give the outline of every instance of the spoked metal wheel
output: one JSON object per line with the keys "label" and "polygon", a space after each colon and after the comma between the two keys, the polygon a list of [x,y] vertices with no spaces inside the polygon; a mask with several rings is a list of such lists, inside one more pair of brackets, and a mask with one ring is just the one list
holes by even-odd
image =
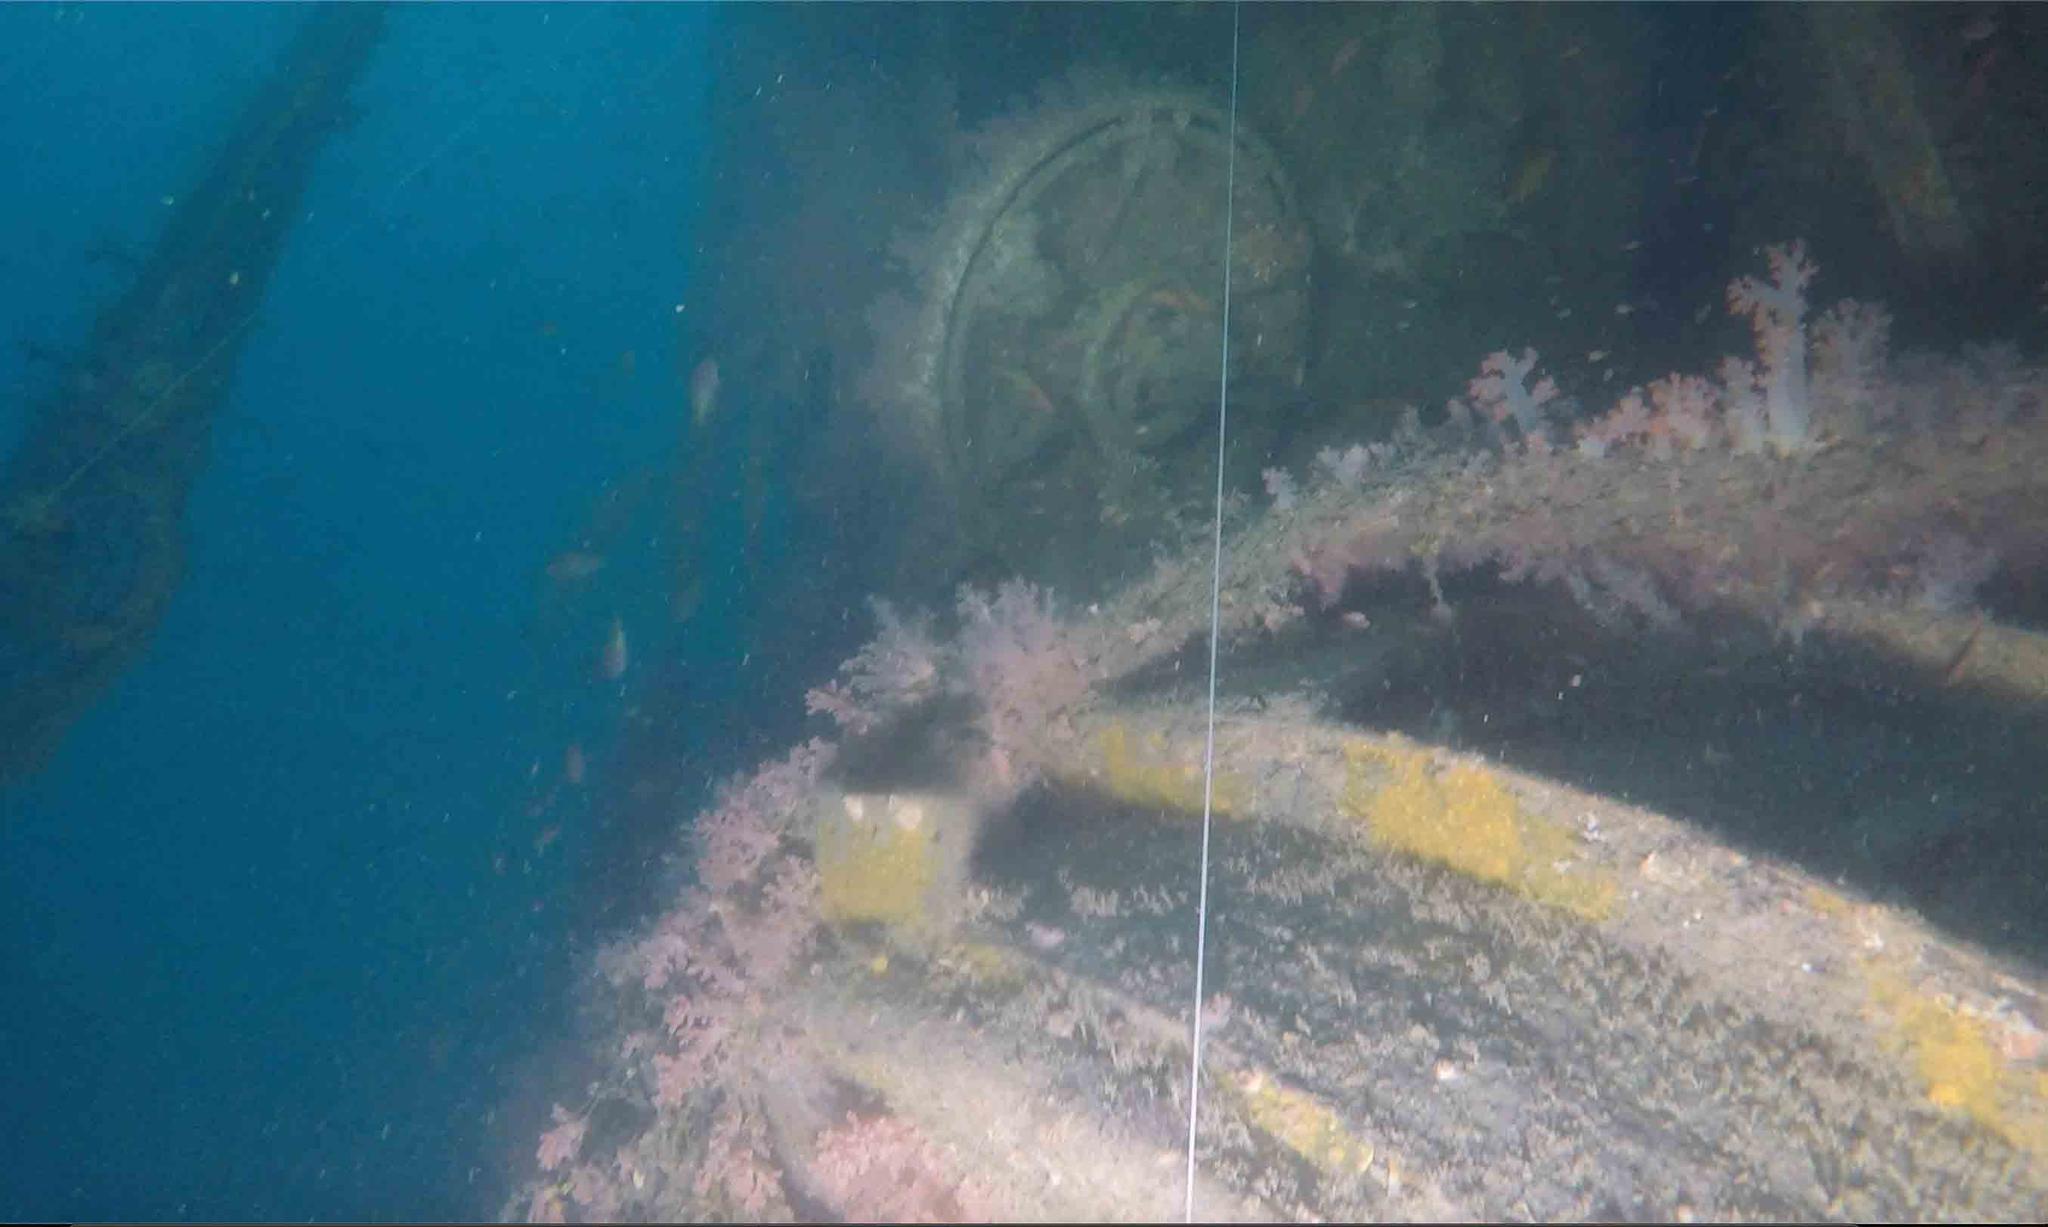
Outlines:
{"label": "spoked metal wheel", "polygon": [[992,127],[976,141],[986,169],[955,194],[939,227],[907,250],[921,267],[920,294],[895,394],[973,530],[1038,518],[1048,523],[1117,522],[1139,505],[1187,493],[1213,480],[1203,425],[1214,421],[1222,336],[1226,208],[1234,203],[1231,329],[1234,379],[1271,387],[1295,378],[1307,343],[1309,240],[1285,178],[1265,144],[1239,128],[1233,177],[1228,114],[1196,93],[1168,90],[1126,91],[1042,108]]}

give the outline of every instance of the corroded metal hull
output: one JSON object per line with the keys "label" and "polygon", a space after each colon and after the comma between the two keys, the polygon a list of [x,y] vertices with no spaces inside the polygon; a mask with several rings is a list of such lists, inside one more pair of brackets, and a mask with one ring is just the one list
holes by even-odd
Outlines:
{"label": "corroded metal hull", "polygon": [[212,424],[320,151],[346,115],[346,94],[382,35],[385,11],[381,5],[337,5],[313,11],[195,189],[185,194],[131,288],[103,314],[51,400],[31,415],[30,429],[0,479],[0,777],[11,778],[40,765],[70,726],[147,645],[182,577],[184,505],[206,461]]}

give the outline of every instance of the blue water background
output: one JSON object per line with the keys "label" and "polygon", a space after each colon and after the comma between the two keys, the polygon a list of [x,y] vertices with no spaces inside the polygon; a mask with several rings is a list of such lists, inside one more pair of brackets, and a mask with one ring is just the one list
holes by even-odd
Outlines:
{"label": "blue water background", "polygon": [[[75,727],[49,770],[0,798],[0,1105],[10,1152],[0,1170],[0,1215],[10,1218],[433,1218],[495,1214],[509,1164],[528,1159],[545,1104],[516,1103],[515,1080],[568,1025],[571,894],[586,847],[572,797],[531,815],[573,740],[600,766],[635,691],[592,676],[610,617],[628,626],[636,656],[716,663],[729,657],[736,623],[712,607],[681,642],[665,608],[664,499],[652,496],[610,543],[599,587],[563,602],[541,571],[629,474],[672,465],[679,445],[691,290],[686,278],[705,12],[695,8],[399,8],[354,97],[357,121],[328,144],[241,358],[188,519],[188,574],[148,654]],[[287,6],[7,6],[0,16],[0,162],[22,173],[0,202],[0,446],[11,445],[55,377],[23,345],[75,346],[128,273],[86,252],[123,247],[139,257],[305,13]]]}

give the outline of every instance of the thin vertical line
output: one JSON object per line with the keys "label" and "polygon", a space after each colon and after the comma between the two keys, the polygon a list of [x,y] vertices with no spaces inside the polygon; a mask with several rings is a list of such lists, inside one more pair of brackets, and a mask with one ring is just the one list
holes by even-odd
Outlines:
{"label": "thin vertical line", "polygon": [[1229,370],[1229,341],[1239,60],[1239,2],[1233,0],[1230,110],[1229,115],[1219,387],[1207,712],[1204,757],[1204,776],[1190,1072],[1186,1180],[1184,1200],[1186,1222],[1195,1222],[1196,1143],[1198,1120],[1203,1029],[1202,1023],[1212,817],[1217,684],[1220,631],[1220,600]]}

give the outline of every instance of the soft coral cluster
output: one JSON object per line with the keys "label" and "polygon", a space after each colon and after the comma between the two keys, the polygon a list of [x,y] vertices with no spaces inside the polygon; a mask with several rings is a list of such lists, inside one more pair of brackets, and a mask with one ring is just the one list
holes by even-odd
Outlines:
{"label": "soft coral cluster", "polygon": [[1770,270],[1769,281],[1747,276],[1736,279],[1726,290],[1730,311],[1749,317],[1761,365],[1760,377],[1753,376],[1747,389],[1762,394],[1764,444],[1785,455],[1806,448],[1812,433],[1811,397],[1807,373],[1806,290],[1817,269],[1806,257],[1803,243],[1796,241],[1770,247],[1765,253]]}
{"label": "soft coral cluster", "polygon": [[880,628],[877,637],[841,666],[838,679],[807,694],[807,710],[832,717],[841,728],[857,736],[872,731],[906,709],[943,693],[973,700],[986,752],[968,771],[985,797],[1007,797],[1036,778],[1049,744],[1064,735],[1068,715],[1088,695],[1093,678],[1092,663],[1099,654],[1079,630],[1058,615],[1047,590],[1015,579],[989,592],[968,585],[959,591],[956,607],[957,633],[950,643],[936,642],[923,619],[904,618],[883,601],[874,602]]}
{"label": "soft coral cluster", "polygon": [[553,1109],[554,1127],[542,1135],[537,1152],[537,1161],[544,1170],[553,1170],[574,1159],[580,1150],[587,1127],[587,1118],[570,1112],[558,1103]]}
{"label": "soft coral cluster", "polygon": [[[1284,543],[1296,587],[1335,605],[1355,578],[1419,565],[1441,609],[1437,572],[1491,566],[1505,579],[1559,584],[1609,626],[1676,626],[1684,609],[1729,605],[1760,616],[1794,639],[1838,601],[1905,601],[1934,611],[1962,607],[1998,567],[2038,553],[2024,509],[2037,504],[2032,464],[1983,445],[1997,433],[2034,441],[2048,412],[2048,373],[2022,362],[2015,351],[1966,347],[1960,358],[1888,354],[1890,318],[1881,307],[1845,300],[1808,321],[1807,293],[1818,271],[1797,242],[1766,249],[1767,275],[1736,278],[1727,291],[1730,307],[1748,319],[1756,344],[1751,357],[1724,359],[1715,378],[1675,373],[1625,393],[1608,411],[1579,421],[1574,452],[1556,452],[1542,434],[1544,409],[1566,400],[1539,377],[1534,352],[1491,354],[1467,389],[1473,405],[1453,399],[1441,442],[1394,461],[1388,478],[1359,493],[1320,488],[1266,536]],[[1495,425],[1494,448],[1469,450],[1475,408]],[[1797,466],[1753,464],[1742,458],[1769,452]]]}
{"label": "soft coral cluster", "polygon": [[1049,595],[1029,582],[1011,581],[1000,586],[992,596],[970,587],[961,589],[958,606],[961,622],[958,649],[961,671],[960,688],[980,702],[980,724],[989,746],[982,784],[996,793],[1006,793],[1030,782],[1040,772],[1049,747],[1067,734],[1069,715],[1089,693],[1092,681],[1088,657],[1077,631],[1055,615]]}
{"label": "soft coral cluster", "polygon": [[[620,1052],[658,1121],[711,1120],[711,1136],[697,1157],[656,1157],[655,1169],[694,1162],[696,1204],[757,1215],[781,1205],[781,1183],[763,1131],[762,1057],[791,1024],[770,1006],[819,930],[818,870],[805,849],[808,816],[837,746],[815,739],[723,786],[693,827],[697,882],[638,939],[605,950],[599,967],[646,1019],[626,1035]],[[1091,657],[1042,589],[1017,581],[987,593],[968,587],[959,593],[957,637],[942,646],[923,622],[876,601],[879,635],[843,666],[839,682],[811,693],[808,704],[857,736],[924,700],[946,693],[975,700],[987,749],[972,769],[986,790],[1008,792],[1033,779],[1069,713],[1089,693]],[[881,1185],[931,1158],[908,1135],[866,1121],[828,1147],[856,1202],[863,1196],[896,1217],[963,1205],[961,1186],[919,1183],[886,1195]],[[605,1177],[546,1180],[534,1189],[529,1215],[557,1219],[570,1212],[617,1217],[628,1181],[637,1193],[647,1173],[644,1148],[620,1150],[613,1169],[580,1166]],[[543,1172],[578,1161],[585,1122],[559,1115],[536,1151]]]}
{"label": "soft coral cluster", "polygon": [[[1727,298],[1731,311],[1749,317],[1756,346],[1756,360],[1729,357],[1721,363],[1718,381],[1675,373],[1626,394],[1610,412],[1580,423],[1576,431],[1580,453],[1597,458],[1620,446],[1642,445],[1659,458],[1706,447],[1722,437],[1738,453],[1769,451],[1788,456],[1812,449],[1816,441],[1815,390],[1808,369],[1807,290],[1817,270],[1799,241],[1765,249],[1770,278],[1740,277],[1728,285]],[[1865,389],[1882,360],[1888,318],[1880,310],[1846,302],[1829,313],[1817,328],[1818,349],[1835,396],[1861,410],[1870,397]]]}
{"label": "soft coral cluster", "polygon": [[[695,1195],[702,1203],[759,1215],[777,1204],[781,1187],[762,1131],[754,1079],[769,1038],[781,1026],[770,1007],[776,985],[789,975],[817,930],[816,871],[806,858],[787,854],[756,857],[753,851],[774,828],[747,808],[782,798],[821,769],[827,758],[813,742],[727,790],[728,832],[744,829],[752,873],[718,888],[693,887],[639,940],[610,948],[600,955],[600,968],[617,988],[626,989],[661,1015],[658,1029],[629,1031],[620,1049],[622,1060],[643,1062],[634,1075],[646,1079],[645,1102],[669,1115],[697,1104],[709,1104],[714,1126],[708,1148],[696,1161]],[[653,1171],[672,1177],[682,1158],[651,1142],[665,1128],[658,1125],[638,1142],[619,1148],[609,1163],[580,1162],[565,1180],[545,1181],[534,1188],[527,1215],[534,1221],[562,1221],[571,1209],[587,1222],[616,1220]],[[536,1157],[543,1171],[553,1171],[579,1159],[589,1119],[556,1108],[556,1125],[542,1136]]]}
{"label": "soft coral cluster", "polygon": [[930,697],[938,688],[942,655],[923,620],[902,618],[889,603],[878,598],[871,602],[879,627],[876,637],[840,667],[840,679],[806,693],[807,711],[830,716],[843,730],[856,735],[867,733],[894,713]]}
{"label": "soft coral cluster", "polygon": [[848,1115],[844,1121],[822,1133],[817,1144],[816,1175],[847,1221],[917,1223],[984,1221],[991,1216],[990,1198],[973,1182],[955,1175],[944,1153],[913,1124],[893,1115]]}
{"label": "soft coral cluster", "polygon": [[734,1040],[757,1024],[763,992],[788,973],[817,929],[816,870],[806,859],[782,851],[797,814],[833,757],[831,745],[814,739],[724,787],[718,806],[698,819],[699,887],[687,891],[642,939],[605,951],[599,965],[615,985],[635,984],[663,1009],[662,1042],[648,1060],[657,1107],[674,1107],[725,1070]]}
{"label": "soft coral cluster", "polygon": [[728,1098],[715,1115],[703,1159],[692,1184],[698,1197],[714,1204],[721,1201],[727,1206],[758,1218],[780,1194],[780,1176],[768,1157],[770,1148],[763,1121],[758,1113],[744,1110],[738,1103]]}
{"label": "soft coral cluster", "polygon": [[699,880],[715,892],[725,892],[754,877],[766,858],[776,849],[787,830],[791,814],[801,804],[833,753],[825,741],[814,739],[796,747],[786,757],[764,764],[751,775],[724,785],[717,806],[697,819],[694,829]]}
{"label": "soft coral cluster", "polygon": [[1559,394],[1554,380],[1546,375],[1530,382],[1538,361],[1535,349],[1525,349],[1519,359],[1503,350],[1489,355],[1482,361],[1481,374],[1470,382],[1467,391],[1474,404],[1497,424],[1513,423],[1527,447],[1538,451],[1546,445],[1546,408]]}

